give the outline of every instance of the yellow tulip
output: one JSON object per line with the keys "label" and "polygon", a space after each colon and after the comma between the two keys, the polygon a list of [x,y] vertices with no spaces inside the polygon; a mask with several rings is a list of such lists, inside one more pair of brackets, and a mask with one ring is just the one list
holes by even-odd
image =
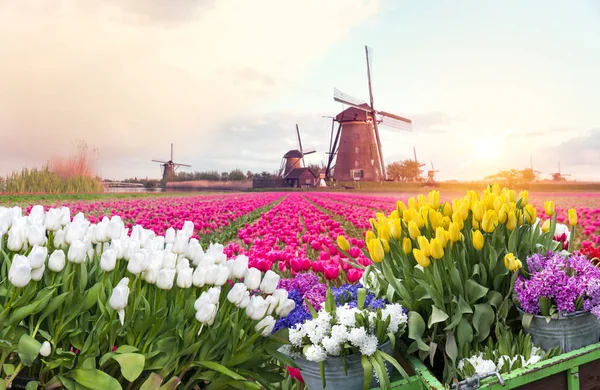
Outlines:
{"label": "yellow tulip", "polygon": [[491,192],[497,195],[499,195],[501,193],[501,189],[499,185],[500,184],[495,183],[492,187]]}
{"label": "yellow tulip", "polygon": [[337,238],[337,243],[340,248],[344,251],[348,251],[350,249],[350,245],[346,238],[344,236],[340,235]]}
{"label": "yellow tulip", "polygon": [[547,201],[545,202],[544,203],[544,208],[545,212],[548,217],[552,217],[555,213],[555,205],[553,201]]}
{"label": "yellow tulip", "polygon": [[575,209],[572,208],[568,210],[568,216],[569,224],[571,227],[576,226],[578,222],[578,218],[577,213]]}
{"label": "yellow tulip", "polygon": [[489,233],[493,232],[498,224],[498,216],[495,210],[491,209],[488,209],[490,210],[487,210],[483,217],[482,223],[481,224],[482,228],[485,232]]}
{"label": "yellow tulip", "polygon": [[398,210],[393,210],[388,217],[388,219],[399,219],[400,217],[400,216],[398,212]]}
{"label": "yellow tulip", "polygon": [[460,240],[461,229],[460,229],[458,224],[452,222],[449,227],[449,233],[450,239],[452,242],[456,242]]}
{"label": "yellow tulip", "polygon": [[509,253],[505,255],[504,260],[505,267],[511,271],[515,271],[520,268],[522,268],[522,264],[520,260],[515,258],[515,257],[513,253]]}
{"label": "yellow tulip", "polygon": [[411,213],[411,220],[415,222],[419,228],[423,228],[425,226],[425,222],[423,218],[419,212],[413,209]]}
{"label": "yellow tulip", "polygon": [[459,213],[453,213],[452,218],[452,222],[458,226],[458,230],[462,230],[464,227],[464,221]]}
{"label": "yellow tulip", "polygon": [[415,259],[420,266],[424,268],[427,268],[431,263],[429,257],[424,254],[424,252],[418,249],[413,249],[413,255]]}
{"label": "yellow tulip", "polygon": [[412,220],[408,222],[408,229],[411,239],[416,240],[418,236],[419,237],[421,233],[419,228],[415,221]]}
{"label": "yellow tulip", "polygon": [[433,190],[429,192],[428,196],[429,202],[431,205],[431,207],[437,210],[440,206],[440,195],[439,191]]}
{"label": "yellow tulip", "polygon": [[473,246],[476,250],[480,250],[483,248],[485,241],[484,237],[481,232],[482,231],[476,230],[473,233]]}
{"label": "yellow tulip", "polygon": [[551,222],[550,219],[546,219],[548,220],[545,220],[541,227],[541,229],[543,233],[547,233],[550,229]]}
{"label": "yellow tulip", "polygon": [[399,199],[396,203],[396,210],[397,210],[400,217],[403,217],[404,213],[404,212],[407,208],[404,202],[400,200]]}
{"label": "yellow tulip", "polygon": [[412,250],[412,243],[410,238],[406,237],[403,240],[402,244],[402,248],[405,254],[410,254]]}
{"label": "yellow tulip", "polygon": [[386,221],[382,223],[378,230],[378,238],[383,239],[387,241],[389,241],[391,233],[390,224]]}
{"label": "yellow tulip", "polygon": [[484,204],[480,201],[475,201],[472,208],[473,216],[474,220],[478,221],[479,222],[481,221],[486,210]]}
{"label": "yellow tulip", "polygon": [[388,241],[384,239],[380,239],[381,242],[383,246],[385,254],[390,252],[390,246]]}
{"label": "yellow tulip", "polygon": [[410,197],[408,200],[408,207],[411,209],[416,209],[418,208],[418,204],[416,199],[414,197]]}
{"label": "yellow tulip", "polygon": [[418,204],[418,208],[420,208],[429,203],[427,199],[423,194],[419,194],[417,197]]}
{"label": "yellow tulip", "polygon": [[376,238],[376,237],[373,231],[370,230],[366,232],[365,241],[367,243],[372,240]]}
{"label": "yellow tulip", "polygon": [[475,220],[474,221],[473,219],[472,224],[473,229],[477,229],[476,230],[480,229],[480,223]]}
{"label": "yellow tulip", "polygon": [[373,218],[371,218],[369,219],[370,225],[371,225],[373,229],[379,229],[380,225],[379,221]]}
{"label": "yellow tulip", "polygon": [[370,241],[369,241],[367,245],[369,253],[371,257],[371,260],[377,263],[381,262],[383,259],[385,255],[384,248],[382,243],[380,239],[374,239]]}
{"label": "yellow tulip", "polygon": [[463,201],[460,206],[458,212],[463,221],[467,219],[469,211],[470,204],[466,202]]}
{"label": "yellow tulip", "polygon": [[536,221],[537,217],[537,212],[534,206],[530,204],[527,204],[524,209],[524,216],[526,220],[529,224],[533,224]]}
{"label": "yellow tulip", "polygon": [[528,191],[524,190],[519,193],[519,198],[521,201],[521,207],[523,207],[529,203],[529,195]]}
{"label": "yellow tulip", "polygon": [[453,212],[457,212],[461,204],[459,199],[453,199],[452,202],[452,210]]}
{"label": "yellow tulip", "polygon": [[443,208],[443,215],[447,217],[451,217],[452,215],[452,209],[451,205],[447,202],[445,202]]}
{"label": "yellow tulip", "polygon": [[440,226],[436,228],[436,233],[435,237],[441,241],[442,247],[445,247],[447,243],[447,233],[443,227]]}
{"label": "yellow tulip", "polygon": [[513,267],[511,270],[512,271],[516,271],[518,269],[522,268],[522,262],[518,259],[516,259]]}
{"label": "yellow tulip", "polygon": [[495,199],[495,195],[491,194],[485,196],[482,203],[484,204],[486,210],[489,209],[494,209],[495,207],[494,203]]}
{"label": "yellow tulip", "polygon": [[507,203],[508,202],[516,203],[516,191],[507,189],[506,192]]}
{"label": "yellow tulip", "polygon": [[507,217],[506,226],[508,230],[512,231],[516,228],[517,222],[517,220],[516,215],[514,210],[510,210],[508,213]]}
{"label": "yellow tulip", "polygon": [[451,221],[451,220],[448,216],[444,216],[442,219],[441,224],[442,227],[447,230],[449,228]]}
{"label": "yellow tulip", "polygon": [[498,212],[498,221],[503,224],[505,224],[507,220],[508,216],[509,209],[507,205],[505,204],[504,203]]}
{"label": "yellow tulip", "polygon": [[444,255],[444,250],[441,242],[439,238],[435,238],[431,239],[430,244],[431,256],[435,259],[441,259]]}
{"label": "yellow tulip", "polygon": [[391,233],[392,237],[397,240],[401,238],[402,232],[401,222],[399,218],[396,218],[391,220]]}
{"label": "yellow tulip", "polygon": [[431,255],[431,249],[430,244],[426,237],[422,236],[417,237],[417,242],[420,250],[428,257]]}
{"label": "yellow tulip", "polygon": [[499,212],[502,207],[504,204],[504,203],[501,197],[496,197],[493,202],[493,207],[496,212]]}

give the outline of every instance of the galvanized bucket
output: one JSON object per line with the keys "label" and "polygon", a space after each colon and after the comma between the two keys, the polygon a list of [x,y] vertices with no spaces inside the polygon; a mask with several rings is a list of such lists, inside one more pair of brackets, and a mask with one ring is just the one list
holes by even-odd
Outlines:
{"label": "galvanized bucket", "polygon": [[531,334],[533,343],[539,345],[545,350],[551,349],[560,346],[563,353],[568,352],[596,343],[600,340],[600,322],[596,316],[589,312],[576,312],[574,313],[562,314],[556,319],[552,319],[548,322],[544,316],[536,315],[532,318],[530,326],[526,331]]}
{"label": "galvanized bucket", "polygon": [[[338,357],[328,357],[325,361],[325,373],[326,387],[322,387],[322,381],[320,367],[320,363],[309,361],[303,358],[295,358],[294,361],[298,364],[300,371],[308,390],[330,389],[357,390],[363,390],[364,370],[361,363],[361,354],[354,354],[345,357],[346,361],[347,374],[345,373],[342,358]],[[377,348],[384,352],[393,356],[393,350],[390,342],[388,341]],[[373,375],[371,383],[371,388],[380,386]],[[386,369],[389,375],[391,375],[392,366],[386,362]]]}

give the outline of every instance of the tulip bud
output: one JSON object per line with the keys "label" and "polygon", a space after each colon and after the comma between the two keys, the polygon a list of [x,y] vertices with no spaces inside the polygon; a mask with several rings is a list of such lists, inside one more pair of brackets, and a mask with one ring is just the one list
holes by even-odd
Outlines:
{"label": "tulip bud", "polygon": [[439,209],[440,205],[440,195],[439,191],[435,190],[432,190],[428,195],[429,202],[434,209]]}
{"label": "tulip bud", "polygon": [[77,263],[84,263],[87,255],[87,246],[83,241],[79,240],[75,240],[70,244],[68,252],[67,257],[70,262]]}
{"label": "tulip bud", "polygon": [[243,301],[246,291],[247,293],[247,288],[245,284],[243,283],[236,283],[229,292],[227,296],[227,298],[230,302],[239,307],[239,304]]}
{"label": "tulip bud", "polygon": [[32,249],[28,257],[30,264],[31,268],[39,268],[44,266],[48,255],[48,251],[47,247],[42,247],[35,245]]}
{"label": "tulip bud", "polygon": [[189,237],[193,236],[194,232],[194,225],[192,221],[185,221],[181,230],[183,234],[189,238]]}
{"label": "tulip bud", "polygon": [[551,224],[551,223],[550,219],[546,219],[548,220],[545,220],[541,227],[541,231],[544,233],[546,233],[550,230]]}
{"label": "tulip bud", "polygon": [[440,259],[444,256],[444,250],[440,240],[438,237],[431,239],[430,244],[431,252],[431,256],[435,259],[439,260]]}
{"label": "tulip bud", "polygon": [[170,243],[174,243],[175,238],[176,234],[175,230],[171,227],[170,227],[166,230],[165,235],[165,243],[169,244]]}
{"label": "tulip bud", "polygon": [[164,268],[159,271],[158,276],[156,282],[156,286],[160,289],[165,290],[169,290],[173,287],[174,279],[176,273],[175,269],[168,269]]}
{"label": "tulip bud", "polygon": [[423,251],[419,249],[413,249],[413,255],[415,259],[420,266],[424,268],[428,267],[431,263],[429,257],[425,255]]}
{"label": "tulip bud", "polygon": [[408,222],[408,228],[409,234],[411,239],[416,240],[421,234],[417,224],[412,220]]}
{"label": "tulip bud", "polygon": [[456,242],[460,240],[460,234],[461,232],[459,227],[457,223],[452,222],[450,224],[448,232],[449,232],[449,237],[452,242]]}
{"label": "tulip bud", "polygon": [[261,336],[267,337],[270,335],[274,328],[276,322],[274,318],[270,315],[265,317],[254,327],[257,332],[261,332]]}
{"label": "tulip bud", "polygon": [[513,231],[516,227],[517,224],[517,220],[516,216],[515,211],[511,210],[508,212],[506,226],[509,231]]}
{"label": "tulip bud", "polygon": [[428,257],[431,256],[431,250],[429,242],[424,236],[420,236],[417,238],[417,242],[420,250],[423,251],[424,255]]}
{"label": "tulip bud", "polygon": [[26,256],[18,255],[17,253],[14,257],[9,270],[8,275],[9,282],[16,287],[24,287],[30,282],[31,278],[31,273],[32,269]]}
{"label": "tulip bud", "polygon": [[482,231],[476,230],[473,233],[473,246],[476,250],[480,250],[483,248],[485,240],[484,241],[484,237],[481,232]]}
{"label": "tulip bud", "polygon": [[376,238],[376,237],[373,231],[370,230],[366,232],[365,238],[365,242],[367,242],[371,240]]}
{"label": "tulip bud", "polygon": [[498,224],[498,216],[495,210],[491,209],[488,209],[485,213],[483,217],[483,219],[481,223],[481,226],[484,231],[484,232],[491,233],[493,232]]}
{"label": "tulip bud", "polygon": [[163,259],[162,268],[173,269],[177,268],[176,267],[177,255],[174,253],[165,251]]}
{"label": "tulip bud", "polygon": [[210,304],[203,305],[196,313],[196,320],[201,323],[209,325],[212,325],[216,316],[217,308],[215,304],[208,303]]}
{"label": "tulip bud", "polygon": [[505,224],[508,218],[508,214],[509,210],[508,206],[505,204],[503,204],[498,212],[498,221],[503,224]]}
{"label": "tulip bud", "polygon": [[553,201],[547,201],[545,202],[544,203],[544,208],[545,212],[548,217],[552,217],[555,213],[555,205]]}
{"label": "tulip bud", "polygon": [[402,242],[402,249],[406,255],[410,254],[412,250],[412,243],[410,238],[406,237],[405,237]]}
{"label": "tulip bud", "polygon": [[402,218],[405,210],[407,209],[406,205],[402,201],[398,200],[396,203],[396,209],[400,218]]}
{"label": "tulip bud", "polygon": [[382,241],[379,239],[373,239],[367,243],[368,250],[372,261],[378,263],[382,261],[384,259],[385,253]]}
{"label": "tulip bud", "polygon": [[209,288],[206,292],[209,302],[216,304],[218,303],[220,299],[221,289],[220,287],[211,287],[213,288]]}
{"label": "tulip bud", "polygon": [[53,252],[50,256],[48,263],[48,267],[51,271],[56,272],[60,272],[64,269],[66,260],[66,257],[64,252],[62,249],[58,249]]}
{"label": "tulip bud", "polygon": [[214,267],[217,267],[217,271],[216,278],[213,284],[216,286],[221,286],[225,284],[229,278],[230,276],[230,271],[228,267],[224,265],[217,265]]}
{"label": "tulip bud", "polygon": [[189,241],[189,237],[187,237],[184,235],[177,235],[173,244],[173,249],[171,250],[175,253],[180,254],[184,254],[187,250]]}
{"label": "tulip bud", "polygon": [[453,213],[452,218],[452,222],[457,225],[458,230],[461,231],[464,227],[464,221],[460,215],[459,213]]}
{"label": "tulip bud", "polygon": [[117,251],[114,249],[108,249],[102,253],[100,262],[100,266],[103,271],[108,272],[114,270],[114,269],[116,265],[117,255]]}
{"label": "tulip bud", "polygon": [[529,202],[529,195],[528,191],[524,190],[519,193],[519,198],[521,201],[521,207],[522,207],[526,206]]}
{"label": "tulip bud", "polygon": [[350,245],[345,237],[341,235],[340,234],[337,238],[337,243],[341,250],[342,249],[343,251],[347,251],[350,249]]}
{"label": "tulip bud", "polygon": [[111,296],[109,300],[109,304],[111,308],[118,312],[119,318],[123,326],[124,324],[125,314],[124,310],[128,302],[128,298],[130,290],[128,286],[129,278],[126,277],[121,279],[117,286],[113,290]]}
{"label": "tulip bud", "polygon": [[149,266],[143,273],[143,278],[147,283],[154,284],[156,283],[158,278],[159,272],[159,268],[155,266]]}
{"label": "tulip bud", "polygon": [[576,226],[578,222],[578,218],[577,213],[575,209],[572,208],[568,210],[568,218],[569,224],[571,227]]}
{"label": "tulip bud", "polygon": [[148,263],[143,252],[135,252],[131,257],[128,263],[127,267],[127,271],[135,275],[138,275],[146,269],[148,268]]}
{"label": "tulip bud", "polygon": [[246,286],[247,286],[249,290],[254,290],[258,289],[261,283],[261,273],[258,269],[254,268],[249,268],[244,278],[244,282]]}
{"label": "tulip bud", "polygon": [[441,241],[440,242],[442,246],[442,247],[446,247],[447,243],[448,237],[447,233],[443,227],[439,226],[436,229],[436,233],[435,238],[436,238]]}
{"label": "tulip bud", "polygon": [[193,285],[192,284],[193,269],[188,267],[189,268],[184,268],[179,270],[177,274],[177,284],[179,288],[189,288]]}
{"label": "tulip bud", "polygon": [[199,287],[203,287],[205,284],[205,280],[206,268],[201,267],[197,267],[194,271],[192,277],[192,282],[194,286]]}
{"label": "tulip bud", "polygon": [[537,218],[537,211],[533,205],[529,204],[527,204],[524,208],[523,212],[526,220],[530,225],[534,224]]}
{"label": "tulip bud", "polygon": [[475,220],[479,222],[482,221],[485,212],[486,212],[484,204],[480,201],[475,201],[472,209],[474,221]]}
{"label": "tulip bud", "polygon": [[42,357],[46,357],[50,355],[52,349],[50,344],[48,341],[44,341],[41,345],[39,352],[39,353]]}
{"label": "tulip bud", "polygon": [[37,246],[42,246],[46,244],[46,231],[44,225],[30,225],[28,229],[28,233],[27,235],[29,243],[32,246],[39,245]]}
{"label": "tulip bud", "polygon": [[45,270],[45,266],[43,263],[42,266],[37,268],[33,268],[31,272],[31,280],[36,281],[40,281],[42,278]]}
{"label": "tulip bud", "polygon": [[276,290],[278,282],[279,282],[280,278],[280,276],[274,272],[270,270],[268,270],[265,274],[263,279],[260,285],[260,289],[265,293],[267,294],[271,294]]}
{"label": "tulip bud", "polygon": [[259,296],[252,296],[248,305],[246,308],[246,314],[253,320],[260,320],[264,318],[266,314],[269,305],[267,301],[263,297]]}
{"label": "tulip bud", "polygon": [[11,252],[17,252],[23,249],[25,244],[25,237],[24,233],[20,227],[13,225],[8,232],[8,236],[7,247]]}
{"label": "tulip bud", "polygon": [[239,279],[243,278],[248,268],[248,263],[249,259],[247,256],[243,255],[238,255],[233,262],[233,266],[231,272],[232,276],[235,278]]}

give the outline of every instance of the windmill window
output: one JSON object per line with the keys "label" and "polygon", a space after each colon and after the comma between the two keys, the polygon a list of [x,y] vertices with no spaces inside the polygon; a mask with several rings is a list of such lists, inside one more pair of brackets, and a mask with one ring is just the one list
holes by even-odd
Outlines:
{"label": "windmill window", "polygon": [[357,160],[355,160],[355,165],[354,163],[356,169],[357,168],[359,167],[359,161]]}
{"label": "windmill window", "polygon": [[360,149],[357,145],[357,147],[355,147],[355,154],[359,154]]}
{"label": "windmill window", "polygon": [[359,133],[355,133],[354,136],[356,140],[360,139],[360,134]]}

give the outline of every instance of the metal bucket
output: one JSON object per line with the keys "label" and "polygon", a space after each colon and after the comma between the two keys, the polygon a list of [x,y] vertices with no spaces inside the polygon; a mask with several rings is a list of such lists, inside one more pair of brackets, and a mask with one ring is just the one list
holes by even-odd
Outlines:
{"label": "metal bucket", "polygon": [[[359,390],[363,389],[364,370],[361,363],[361,354],[346,355],[346,362],[347,374],[345,373],[342,358],[338,357],[328,357],[325,361],[325,373],[326,387],[322,387],[322,381],[320,367],[320,363],[311,361],[301,358],[295,358],[294,360],[298,365],[303,379],[308,389],[309,390],[328,389]],[[388,354],[393,356],[393,350],[390,342],[388,341],[377,348]],[[379,384],[373,375],[371,382],[370,388],[379,387]],[[393,366],[386,362],[386,369],[390,377]]]}
{"label": "metal bucket", "polygon": [[552,319],[547,323],[545,316],[536,315],[532,318],[530,326],[526,331],[532,335],[532,340],[534,344],[538,344],[545,350],[551,349],[560,346],[563,353],[568,352],[596,343],[600,340],[600,322],[596,316],[589,312],[578,312],[561,315],[556,319]]}

